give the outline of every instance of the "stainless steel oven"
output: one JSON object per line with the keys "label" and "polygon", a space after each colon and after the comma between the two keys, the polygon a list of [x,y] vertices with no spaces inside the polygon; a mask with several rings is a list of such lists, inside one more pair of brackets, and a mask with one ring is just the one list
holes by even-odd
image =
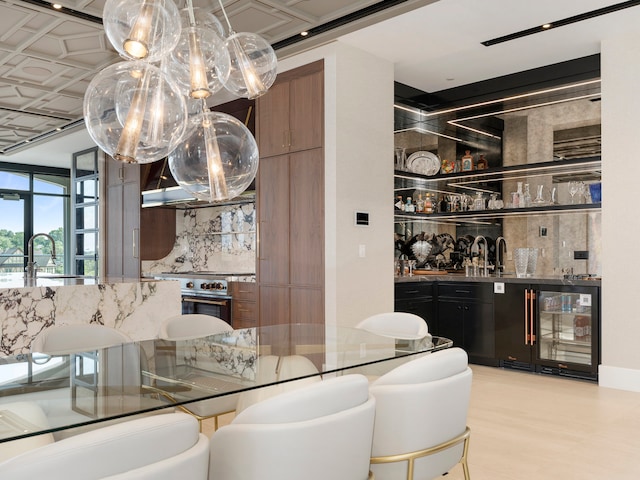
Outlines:
{"label": "stainless steel oven", "polygon": [[154,278],[165,280],[176,280],[180,282],[182,298],[182,314],[189,314],[197,313],[211,315],[220,318],[233,326],[232,313],[232,298],[228,293],[227,277],[238,274],[231,273],[205,272],[187,272],[185,273],[166,273],[154,275]]}

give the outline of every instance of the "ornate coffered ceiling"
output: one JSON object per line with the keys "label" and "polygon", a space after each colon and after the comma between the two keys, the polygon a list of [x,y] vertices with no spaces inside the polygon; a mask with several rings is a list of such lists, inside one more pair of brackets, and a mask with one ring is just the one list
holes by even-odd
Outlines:
{"label": "ornate coffered ceiling", "polygon": [[[119,58],[108,42],[101,23],[101,18],[105,0],[63,0],[58,3],[63,7],[61,11],[52,9],[51,3],[38,0],[0,0],[0,106],[0,162],[3,155],[27,148],[35,142],[57,134],[61,130],[78,128],[82,127],[82,105],[85,89],[95,74]],[[261,34],[277,49],[279,57],[327,39],[329,30],[333,34],[344,33],[346,25],[361,26],[365,16],[369,23],[435,1],[321,0],[225,0],[224,5],[235,31],[249,31]],[[218,0],[194,0],[194,6],[208,9],[222,19]],[[298,43],[300,31],[318,29],[318,34]],[[177,0],[177,6],[183,8],[185,0]]]}

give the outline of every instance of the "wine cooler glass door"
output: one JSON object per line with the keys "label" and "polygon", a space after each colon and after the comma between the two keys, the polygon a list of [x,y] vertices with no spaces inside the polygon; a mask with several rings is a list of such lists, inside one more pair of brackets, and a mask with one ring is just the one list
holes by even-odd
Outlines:
{"label": "wine cooler glass door", "polygon": [[538,347],[538,357],[543,362],[547,361],[560,368],[573,368],[577,366],[594,367],[593,335],[596,335],[597,318],[593,293],[582,293],[578,291],[559,291],[539,290],[538,295],[538,310],[539,314],[537,343]]}

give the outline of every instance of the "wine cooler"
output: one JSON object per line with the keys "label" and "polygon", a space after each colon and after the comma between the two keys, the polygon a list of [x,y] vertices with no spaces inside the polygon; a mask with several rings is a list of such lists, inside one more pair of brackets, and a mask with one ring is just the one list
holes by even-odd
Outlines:
{"label": "wine cooler", "polygon": [[578,378],[597,379],[597,371],[600,358],[600,346],[599,291],[598,287],[558,285],[517,284],[505,283],[505,293],[494,295],[496,327],[496,352],[502,366]]}

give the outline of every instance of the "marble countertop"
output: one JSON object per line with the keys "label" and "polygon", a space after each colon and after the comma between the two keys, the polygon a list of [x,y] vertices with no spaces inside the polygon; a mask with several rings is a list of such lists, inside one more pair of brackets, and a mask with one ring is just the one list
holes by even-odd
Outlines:
{"label": "marble countertop", "polygon": [[143,278],[130,278],[128,279],[119,277],[111,278],[102,278],[47,274],[41,274],[35,280],[31,279],[25,279],[22,273],[0,273],[0,289],[30,288],[33,287],[54,287],[84,285],[112,284],[125,283],[135,283],[153,281],[158,281],[158,280]]}
{"label": "marble countertop", "polygon": [[509,283],[536,284],[541,283],[554,285],[583,286],[601,286],[601,279],[582,280],[576,279],[566,279],[561,276],[535,277],[525,278],[517,278],[513,275],[507,275],[499,277],[492,276],[488,277],[472,276],[468,277],[462,274],[443,274],[441,275],[420,275],[395,277],[395,283],[422,282],[430,282],[434,281],[443,282],[490,283],[499,282]]}

